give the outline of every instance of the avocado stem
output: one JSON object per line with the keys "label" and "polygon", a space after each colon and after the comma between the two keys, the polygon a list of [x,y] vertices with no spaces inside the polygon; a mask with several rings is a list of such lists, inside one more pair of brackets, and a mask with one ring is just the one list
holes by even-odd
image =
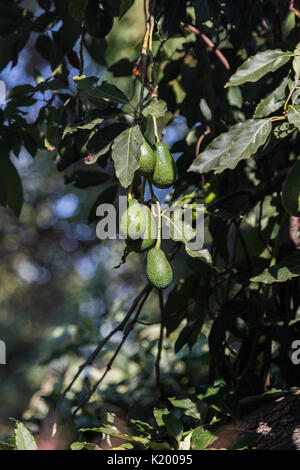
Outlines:
{"label": "avocado stem", "polygon": [[151,197],[151,198],[155,203],[157,200],[157,199],[154,192],[152,184],[149,178],[148,177],[148,181]]}
{"label": "avocado stem", "polygon": [[128,201],[132,199],[133,198],[132,194],[133,190],[133,185],[134,181],[133,180],[129,187],[128,194],[127,199],[128,197]]}
{"label": "avocado stem", "polygon": [[145,200],[145,193],[146,179],[144,176],[142,179],[142,191],[141,189],[142,197],[142,201],[144,204]]}
{"label": "avocado stem", "polygon": [[159,142],[160,141],[158,133],[157,121],[155,116],[152,116],[154,129],[154,133],[156,141],[157,142]]}
{"label": "avocado stem", "polygon": [[158,226],[157,239],[155,247],[156,249],[160,249],[161,243],[161,237],[162,221],[162,217],[160,204],[158,200],[156,200],[156,203],[158,212],[157,217],[158,215]]}

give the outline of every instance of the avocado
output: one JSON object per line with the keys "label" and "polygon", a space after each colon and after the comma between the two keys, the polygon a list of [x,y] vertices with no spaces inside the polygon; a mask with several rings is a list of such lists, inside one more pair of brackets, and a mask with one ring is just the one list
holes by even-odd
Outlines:
{"label": "avocado", "polygon": [[155,164],[155,155],[151,147],[147,142],[145,139],[140,150],[140,162],[139,173],[143,175],[150,175],[154,172]]}
{"label": "avocado", "polygon": [[128,203],[128,207],[122,216],[120,226],[120,231],[124,236],[128,237],[133,240],[137,240],[141,238],[144,234],[146,229],[147,223],[147,207],[142,205],[135,199],[130,199]]}
{"label": "avocado", "polygon": [[95,38],[104,38],[111,30],[113,26],[114,19],[109,5],[106,0],[88,0],[88,4],[85,10],[84,22],[86,29],[89,34]]}
{"label": "avocado", "polygon": [[167,288],[171,284],[173,276],[172,270],[171,266],[166,257],[165,253],[159,248],[154,247],[148,252],[147,259],[147,264],[146,271],[148,279],[153,286],[157,288],[162,289]]}
{"label": "avocado", "polygon": [[155,220],[150,211],[147,207],[147,225],[144,233],[143,238],[137,239],[138,240],[133,240],[129,238],[125,241],[129,250],[139,253],[144,251],[152,247],[156,239],[156,224]]}
{"label": "avocado", "polygon": [[287,212],[291,215],[296,217],[300,217],[300,159],[298,159],[291,169],[285,181],[282,192],[282,202],[283,206]]}
{"label": "avocado", "polygon": [[155,158],[156,160],[154,172],[152,177],[152,181],[156,187],[161,188],[167,188],[171,186],[174,182],[175,175],[174,172],[174,164],[172,156],[167,145],[161,142],[157,142],[155,150]]}

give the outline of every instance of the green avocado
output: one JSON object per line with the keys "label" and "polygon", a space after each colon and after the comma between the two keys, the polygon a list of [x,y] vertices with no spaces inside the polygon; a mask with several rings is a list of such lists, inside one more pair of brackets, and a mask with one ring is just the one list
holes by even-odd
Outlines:
{"label": "green avocado", "polygon": [[155,155],[150,145],[144,139],[144,142],[141,147],[140,152],[140,162],[139,173],[143,175],[150,175],[154,172],[156,159],[155,161]]}
{"label": "green avocado", "polygon": [[144,234],[147,226],[147,207],[141,204],[135,199],[130,199],[128,203],[128,208],[121,217],[120,230],[123,236],[125,236],[133,240],[137,240],[141,238]]}
{"label": "green avocado", "polygon": [[156,248],[152,248],[148,253],[147,258],[147,266],[146,271],[148,279],[153,286],[157,288],[162,289],[167,288],[171,284],[173,276],[172,270],[171,266],[166,257],[165,253],[160,249]]}
{"label": "green avocado", "polygon": [[111,30],[113,26],[114,19],[109,5],[106,0],[88,0],[88,4],[85,10],[84,22],[87,32],[92,36],[96,38],[104,38]]}
{"label": "green avocado", "polygon": [[300,159],[298,159],[291,169],[285,181],[282,192],[282,202],[283,206],[287,212],[291,215],[296,217],[300,217]]}
{"label": "green avocado", "polygon": [[135,240],[128,238],[126,242],[128,249],[135,252],[140,253],[152,247],[156,239],[156,224],[155,220],[150,211],[147,207],[147,225],[144,233],[142,238]]}
{"label": "green avocado", "polygon": [[172,156],[167,145],[161,142],[156,143],[155,156],[156,161],[154,172],[152,177],[152,181],[156,187],[161,188],[167,188],[173,185],[175,177],[174,170],[174,164]]}

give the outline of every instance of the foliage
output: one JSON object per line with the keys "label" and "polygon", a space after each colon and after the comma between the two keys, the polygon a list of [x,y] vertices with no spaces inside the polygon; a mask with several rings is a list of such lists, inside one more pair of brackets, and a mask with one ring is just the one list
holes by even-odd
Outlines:
{"label": "foliage", "polygon": [[[77,325],[76,342],[64,342],[46,358],[43,365],[71,354],[73,374],[64,370],[50,393],[44,399],[50,412],[56,411],[57,425],[68,423],[76,435],[73,450],[104,448],[136,449],[201,449],[213,446],[219,426],[238,419],[250,409],[242,404],[250,397],[265,398],[265,392],[274,388],[284,390],[300,385],[299,368],[290,361],[293,340],[299,335],[299,219],[286,213],[281,200],[282,187],[289,171],[299,157],[299,83],[300,73],[299,18],[286,2],[250,0],[235,0],[147,1],[145,29],[142,2],[118,0],[97,2],[99,22],[91,25],[92,17],[86,13],[93,2],[28,1],[8,3],[0,0],[1,69],[15,68],[28,47],[39,56],[40,66],[31,68],[27,79],[10,89],[0,113],[0,147],[1,153],[0,204],[17,217],[22,216],[23,192],[21,179],[11,156],[17,157],[25,150],[34,158],[51,160],[69,184],[94,198],[84,218],[92,223],[98,220],[96,209],[100,203],[114,203],[125,192],[147,206],[154,201],[158,209],[155,215],[160,228],[164,216],[160,204],[165,196],[170,205],[181,207],[189,203],[194,209],[187,236],[181,237],[182,221],[168,220],[173,236],[170,242],[161,241],[159,229],[155,249],[163,249],[172,265],[166,292],[146,283],[143,255],[132,255],[125,249],[118,272],[128,267],[142,274],[146,286],[137,296],[128,311],[120,304],[109,312],[111,333],[98,335],[98,325],[89,325],[93,334],[89,337],[87,325]],[[146,140],[154,149],[163,138],[173,154],[167,162],[172,176],[170,184],[156,186],[153,177],[139,174],[141,145]],[[202,250],[192,251],[187,243],[193,238],[197,204],[204,204],[205,245]],[[35,439],[21,423],[16,423],[15,438],[0,446],[19,449],[35,448]],[[101,384],[113,365],[121,370],[117,383]],[[151,303],[151,313],[159,326],[153,334],[148,324],[146,301]],[[103,12],[110,18],[105,36],[97,29]],[[236,448],[254,447],[257,435],[250,434]],[[123,345],[136,343],[141,347],[134,354],[124,353]],[[169,370],[161,357],[170,350],[173,358]],[[93,371],[86,384],[80,375],[88,365]],[[36,119],[30,120],[30,109],[38,107]],[[77,360],[81,358],[84,365],[76,375]],[[83,380],[74,388],[73,375]],[[102,375],[97,374],[96,361],[100,361]],[[123,332],[118,343],[112,341],[116,334]],[[98,386],[104,387],[103,395],[97,395]],[[41,418],[36,418],[34,424],[39,428]],[[116,244],[110,243],[109,248],[114,253]],[[174,128],[177,136],[168,139]],[[159,314],[153,301],[160,303]],[[135,338],[128,337],[134,329]]]}

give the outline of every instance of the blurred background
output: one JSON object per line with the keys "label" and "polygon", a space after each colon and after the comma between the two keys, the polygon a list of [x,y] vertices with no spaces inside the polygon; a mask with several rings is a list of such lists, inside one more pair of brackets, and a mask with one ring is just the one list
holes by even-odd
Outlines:
{"label": "blurred background", "polygon": [[[1,393],[0,400],[0,435],[5,436],[14,426],[9,417],[31,421],[31,429],[36,430],[56,401],[64,379],[69,379],[103,336],[124,316],[134,297],[145,283],[143,255],[131,254],[119,269],[113,269],[121,260],[125,246],[123,241],[100,242],[96,236],[95,224],[87,224],[88,215],[98,195],[98,188],[79,189],[65,183],[64,175],[57,172],[51,151],[38,151],[35,159],[23,148],[17,158],[12,152],[11,158],[23,182],[24,203],[19,220],[7,209],[0,208],[0,339],[5,341],[7,348],[7,364],[0,366]],[[135,405],[142,400],[145,406],[137,412],[148,416],[155,401],[153,372],[159,328],[158,299],[153,294],[145,305],[140,323],[125,345],[114,366],[104,383],[99,394],[78,418],[79,424],[99,424],[101,413],[114,410],[124,413],[130,412],[137,419]],[[114,28],[103,43],[103,49],[93,50],[101,57],[97,63],[84,48],[85,74],[109,79],[130,95],[132,91],[132,77],[113,77],[110,72],[116,62],[123,58],[125,66],[137,57],[144,30],[144,18],[140,1],[136,3],[119,25],[117,20]],[[176,331],[166,340],[162,360],[162,371],[165,386],[171,395],[188,390],[193,393],[208,369],[207,346],[205,336],[201,334],[191,354],[186,345],[174,358]],[[45,78],[51,74],[51,68],[33,46],[38,33],[34,33],[20,54],[16,66],[9,62],[0,74],[0,79],[5,81],[8,92],[21,83],[35,84],[35,69]],[[66,413],[90,386],[90,382],[99,376],[121,336],[117,334],[103,351],[94,367],[87,368],[81,380],[75,384],[72,397],[64,403]],[[165,142],[171,144],[183,138],[187,130],[185,119],[180,116],[166,129]],[[192,270],[193,259],[188,266],[187,261],[179,256],[176,262],[176,279]],[[43,101],[26,108],[28,122],[34,122],[42,105]],[[29,0],[20,3],[37,17],[42,11],[37,1]],[[168,42],[169,54],[176,50],[184,38],[174,38]],[[79,71],[69,65],[69,85],[74,87],[72,78]],[[159,196],[162,201],[167,192],[159,191]],[[101,58],[105,53],[106,65],[101,65]],[[203,357],[199,371],[199,356]],[[78,53],[79,43],[73,49]],[[141,258],[142,263],[137,263],[137,257]]]}

